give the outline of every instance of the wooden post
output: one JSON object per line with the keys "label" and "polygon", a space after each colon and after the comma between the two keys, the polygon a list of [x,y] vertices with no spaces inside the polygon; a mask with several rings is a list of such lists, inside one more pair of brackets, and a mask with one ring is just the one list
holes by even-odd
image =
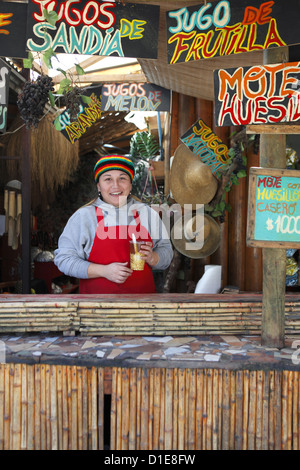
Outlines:
{"label": "wooden post", "polygon": [[23,132],[22,139],[22,294],[31,294],[31,287],[30,283],[31,279],[31,176],[30,153],[30,131],[24,127],[22,131]]}
{"label": "wooden post", "polygon": [[[263,292],[262,315],[262,330],[261,339],[262,345],[280,348],[284,346],[285,306],[285,288],[286,266],[286,250],[281,248],[263,248]],[[286,168],[286,134],[262,134],[260,140],[260,166],[267,168]],[[288,48],[273,48],[264,51],[264,64],[271,63],[283,63],[287,61],[288,52]]]}

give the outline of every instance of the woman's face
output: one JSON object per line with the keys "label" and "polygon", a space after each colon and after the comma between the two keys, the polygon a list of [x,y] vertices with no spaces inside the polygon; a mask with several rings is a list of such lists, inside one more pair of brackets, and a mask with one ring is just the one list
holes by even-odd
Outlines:
{"label": "woman's face", "polygon": [[122,171],[118,170],[109,170],[101,175],[98,181],[97,186],[99,192],[100,190],[103,201],[116,207],[121,206],[125,204],[132,188],[131,180],[128,174]]}

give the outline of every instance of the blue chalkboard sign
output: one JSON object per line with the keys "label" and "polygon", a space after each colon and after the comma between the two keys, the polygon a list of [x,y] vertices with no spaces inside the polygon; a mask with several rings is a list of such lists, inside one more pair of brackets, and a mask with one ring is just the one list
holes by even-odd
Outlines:
{"label": "blue chalkboard sign", "polygon": [[275,247],[300,248],[300,171],[296,170],[257,168],[251,168],[249,174],[249,190],[248,209],[247,232],[247,246]]}

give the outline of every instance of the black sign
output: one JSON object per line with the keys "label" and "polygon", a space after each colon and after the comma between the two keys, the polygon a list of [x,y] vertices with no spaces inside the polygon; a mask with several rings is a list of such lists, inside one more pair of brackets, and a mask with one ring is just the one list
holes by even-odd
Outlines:
{"label": "black sign", "polygon": [[[72,122],[70,121],[70,117],[68,111],[61,113],[58,119],[59,125],[55,125],[62,133],[72,144],[76,142],[101,116],[101,87],[97,87],[84,91],[84,97],[82,97],[80,106],[80,110],[76,121]],[[83,98],[85,97],[90,98],[88,102]]]}
{"label": "black sign", "polygon": [[119,83],[117,84],[104,84],[102,88],[101,110],[106,111],[126,112],[133,111],[170,111],[170,90],[161,87],[153,84],[145,83]]}
{"label": "black sign", "polygon": [[26,34],[26,26],[27,4],[4,2],[0,2],[0,56],[16,58],[24,58],[27,56],[25,48]]}
{"label": "black sign", "polygon": [[43,14],[43,10],[50,2],[45,2],[43,6],[40,0],[31,0],[28,5],[27,48],[32,51],[44,51],[50,48],[56,53],[81,54],[145,58],[157,58],[158,32],[160,7],[146,4],[117,3],[109,1],[82,0],[76,3],[65,0],[58,0],[50,3],[55,5],[54,11],[58,14],[58,20],[55,25],[46,23]]}
{"label": "black sign", "polygon": [[173,64],[177,62],[185,62],[218,56],[225,56],[238,53],[262,50],[271,47],[279,47],[300,43],[299,28],[299,22],[300,0],[291,0],[287,3],[283,0],[279,0],[262,2],[258,0],[222,0],[217,2],[206,2],[196,6],[184,7],[177,10],[167,12],[167,36],[168,62]]}
{"label": "black sign", "polygon": [[282,122],[300,122],[300,62],[291,63],[260,65],[249,67],[240,67],[236,69],[222,69],[214,71],[215,113],[215,124],[218,126],[223,126],[255,124],[274,124]]}
{"label": "black sign", "polygon": [[7,117],[8,104],[9,86],[10,67],[2,60],[0,58],[0,132],[3,133],[6,131]]}

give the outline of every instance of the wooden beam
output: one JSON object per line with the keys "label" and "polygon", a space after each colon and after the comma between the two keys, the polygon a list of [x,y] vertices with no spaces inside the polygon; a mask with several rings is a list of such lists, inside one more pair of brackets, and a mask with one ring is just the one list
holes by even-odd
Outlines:
{"label": "wooden beam", "polygon": [[246,134],[296,134],[300,134],[300,125],[298,124],[277,123],[276,125],[274,124],[249,125],[247,125],[246,130]]}
{"label": "wooden beam", "polygon": [[[76,77],[76,82],[81,84],[88,83],[111,83],[109,82],[116,83],[133,83],[139,82],[144,83],[148,81],[143,73],[135,73],[121,74],[107,73],[105,74],[95,73],[87,74]],[[54,82],[58,83],[55,77]]]}

